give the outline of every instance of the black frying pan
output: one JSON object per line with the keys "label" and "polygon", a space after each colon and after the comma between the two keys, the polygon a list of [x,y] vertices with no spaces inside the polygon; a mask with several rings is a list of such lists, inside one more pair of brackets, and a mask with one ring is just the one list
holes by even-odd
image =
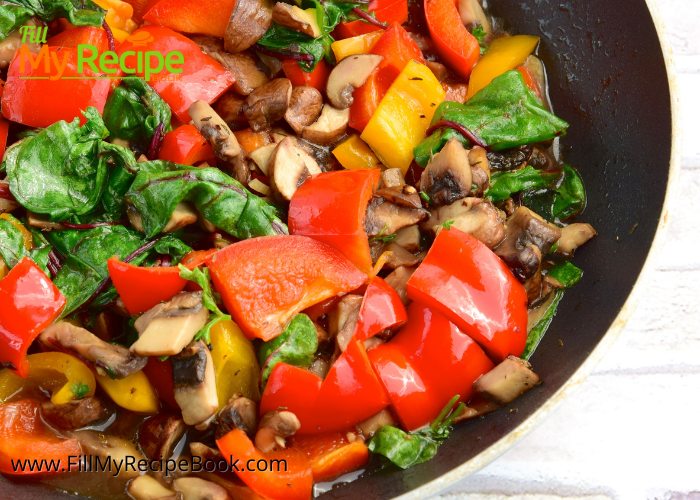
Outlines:
{"label": "black frying pan", "polygon": [[[482,466],[517,440],[535,419],[525,422],[537,412],[539,417],[548,412],[567,387],[584,376],[603,349],[593,353],[599,344],[609,344],[622,327],[621,320],[631,312],[629,305],[623,310],[648,256],[664,210],[665,195],[673,176],[672,97],[661,44],[645,0],[590,0],[582,1],[542,0],[490,0],[490,12],[506,21],[506,26],[512,33],[533,34],[543,38],[539,52],[548,70],[551,97],[555,112],[570,123],[569,134],[562,140],[564,160],[579,168],[586,185],[589,203],[581,219],[592,223],[599,235],[577,252],[574,262],[585,271],[583,279],[565,295],[554,322],[531,361],[544,384],[512,403],[517,413],[504,410],[477,421],[460,424],[432,460],[406,471],[393,467],[381,469],[377,460],[359,480],[324,493],[323,499],[386,499],[413,492],[408,496],[422,498],[435,493]],[[0,496],[4,500],[36,500],[80,498],[31,485],[16,485],[0,477]]]}

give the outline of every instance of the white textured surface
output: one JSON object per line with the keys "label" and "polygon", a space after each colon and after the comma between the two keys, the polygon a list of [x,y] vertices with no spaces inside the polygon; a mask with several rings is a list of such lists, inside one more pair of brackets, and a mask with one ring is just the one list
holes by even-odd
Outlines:
{"label": "white textured surface", "polygon": [[679,78],[684,129],[683,166],[678,197],[672,212],[672,224],[659,264],[634,315],[615,345],[587,381],[542,424],[497,460],[440,496],[444,500],[600,500],[604,499],[699,500],[700,494],[700,224],[693,208],[700,192],[700,0],[657,0],[673,47]]}

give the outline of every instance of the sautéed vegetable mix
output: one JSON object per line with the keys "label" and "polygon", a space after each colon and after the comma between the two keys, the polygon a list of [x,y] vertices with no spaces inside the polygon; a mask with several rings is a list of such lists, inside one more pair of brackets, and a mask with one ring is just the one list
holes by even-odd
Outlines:
{"label": "saut\u00e9ed vegetable mix", "polygon": [[560,161],[558,143],[569,125],[552,111],[537,36],[510,33],[475,0],[276,1],[272,0],[6,0],[0,4],[0,75],[2,80],[0,136],[0,472],[11,480],[31,480],[98,499],[311,499],[317,484],[355,477],[371,462],[405,469],[434,458],[456,424],[500,410],[541,382],[529,360],[565,297],[584,273],[571,262],[576,249],[597,234],[590,224],[575,221],[587,205],[580,171]]}

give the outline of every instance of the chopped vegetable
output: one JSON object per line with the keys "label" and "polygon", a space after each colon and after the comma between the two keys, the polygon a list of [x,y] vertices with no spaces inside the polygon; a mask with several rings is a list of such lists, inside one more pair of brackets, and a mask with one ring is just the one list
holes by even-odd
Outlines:
{"label": "chopped vegetable", "polygon": [[313,360],[314,354],[318,348],[317,332],[315,326],[306,314],[297,314],[292,320],[282,334],[263,344],[260,349],[260,363],[263,368],[261,376],[261,385],[264,387],[270,374],[277,363],[281,362],[290,365],[302,367],[308,367]]}
{"label": "chopped vegetable", "polygon": [[450,68],[465,79],[469,78],[473,68],[480,56],[480,49],[479,42],[465,27],[458,11],[456,3],[451,0],[432,0],[424,2],[424,8],[427,25],[438,53]]}

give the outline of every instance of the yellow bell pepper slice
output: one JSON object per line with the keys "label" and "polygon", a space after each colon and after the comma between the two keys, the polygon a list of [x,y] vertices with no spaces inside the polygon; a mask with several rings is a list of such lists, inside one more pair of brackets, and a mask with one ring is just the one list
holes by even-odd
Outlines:
{"label": "yellow bell pepper slice", "polygon": [[0,372],[0,404],[3,404],[20,391],[35,389],[41,389],[52,393],[51,400],[53,404],[64,404],[81,397],[89,397],[94,395],[96,385],[94,376],[90,368],[75,356],[60,352],[45,352],[26,356],[30,366],[29,374],[26,380],[5,369]]}
{"label": "yellow bell pepper slice", "polygon": [[385,32],[381,30],[341,40],[336,41],[331,44],[331,48],[333,51],[337,62],[339,62],[350,55],[359,54],[365,54],[370,52],[379,39]]}
{"label": "yellow bell pepper slice", "polygon": [[492,82],[495,78],[510,70],[522,65],[538,45],[540,39],[536,36],[524,35],[499,37],[491,43],[487,52],[481,58],[473,69],[469,80],[468,99]]}
{"label": "yellow bell pepper slice", "polygon": [[156,392],[147,377],[141,370],[122,379],[112,379],[108,376],[104,376],[99,374],[95,375],[98,384],[116,404],[126,409],[137,413],[152,414],[158,412],[159,408],[159,399]]}
{"label": "yellow bell pepper slice", "polygon": [[387,168],[400,168],[405,174],[413,160],[413,150],[424,138],[436,108],[445,99],[445,91],[430,69],[415,61],[410,61],[398,76],[380,103],[361,136]]}
{"label": "yellow bell pepper slice", "polygon": [[238,393],[254,401],[260,401],[259,383],[260,369],[256,355],[251,342],[245,336],[235,322],[229,320],[217,323],[210,329],[210,337],[212,349],[211,353],[216,376],[217,393],[219,404],[219,409],[223,408],[232,396]]}
{"label": "yellow bell pepper slice", "polygon": [[357,134],[353,134],[345,141],[335,148],[332,152],[344,168],[349,170],[379,168],[381,166],[381,162],[362,139]]}

